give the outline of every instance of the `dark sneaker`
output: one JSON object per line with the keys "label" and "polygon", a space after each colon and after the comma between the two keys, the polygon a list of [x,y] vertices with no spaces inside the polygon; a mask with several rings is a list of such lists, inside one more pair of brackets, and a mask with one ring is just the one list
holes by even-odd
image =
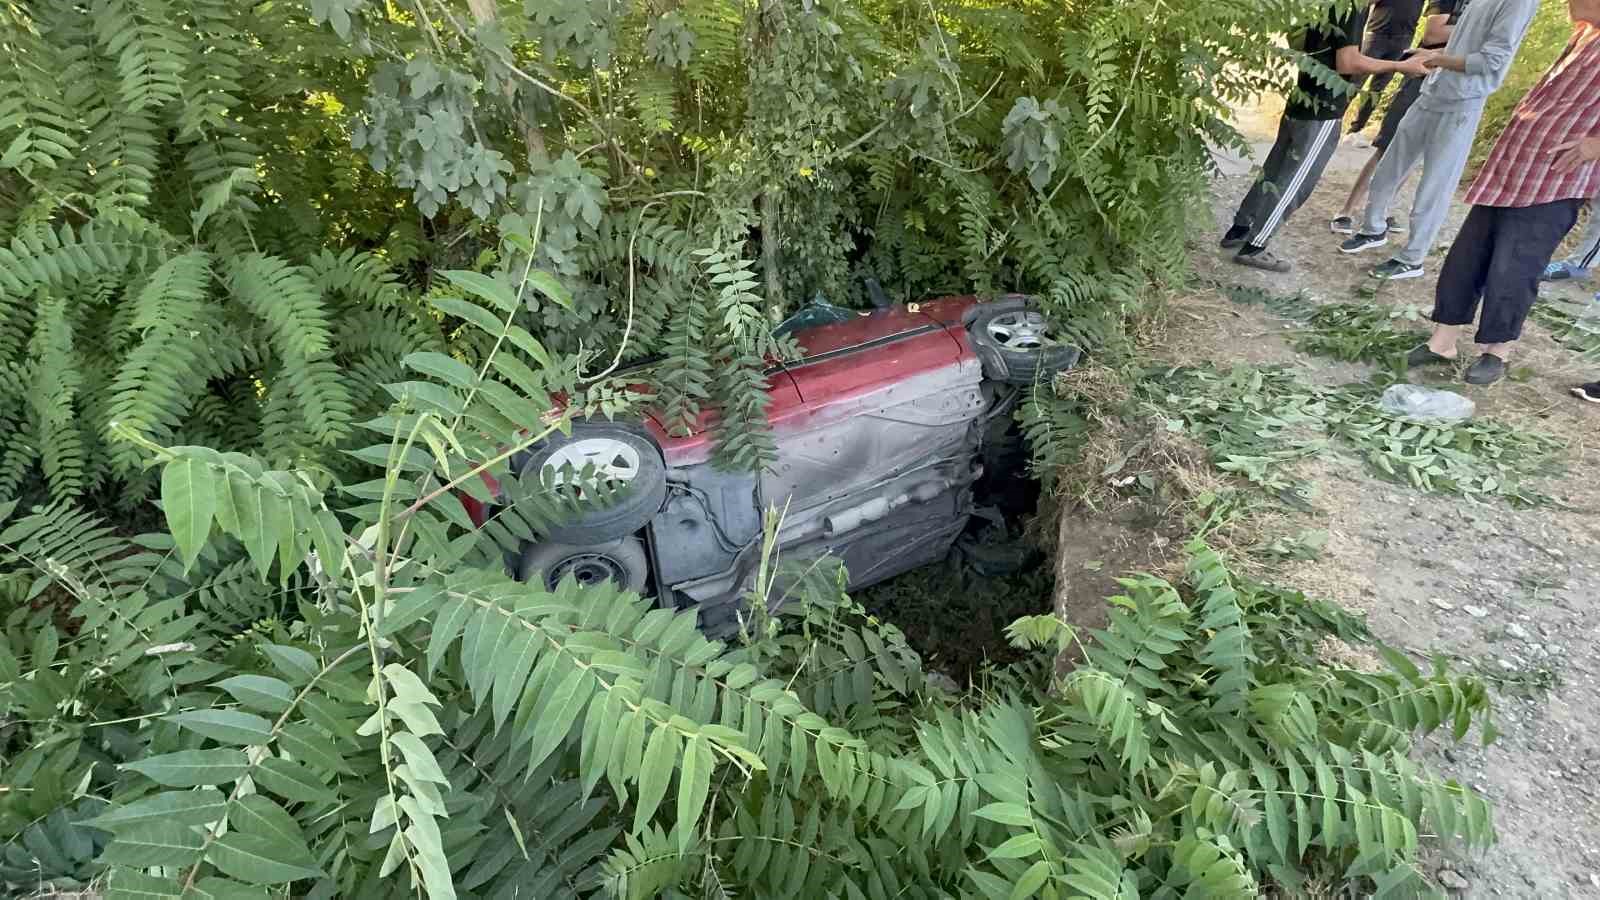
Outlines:
{"label": "dark sneaker", "polygon": [[1387,244],[1387,233],[1379,234],[1357,233],[1340,244],[1339,250],[1347,254],[1356,254],[1372,248],[1380,247]]}
{"label": "dark sneaker", "polygon": [[1397,259],[1391,259],[1369,270],[1369,275],[1374,278],[1382,280],[1404,280],[1422,277],[1424,271],[1422,265],[1413,265]]}
{"label": "dark sneaker", "polygon": [[1330,221],[1330,229],[1333,233],[1347,235],[1355,235],[1355,225],[1352,217],[1342,215],[1334,218]]}
{"label": "dark sneaker", "polygon": [[1456,358],[1444,356],[1435,352],[1426,343],[1411,350],[1406,357],[1406,364],[1408,368],[1418,368],[1429,365],[1452,364],[1456,362]]}
{"label": "dark sneaker", "polygon": [[1279,258],[1269,250],[1264,247],[1253,252],[1246,252],[1242,250],[1232,258],[1234,263],[1274,273],[1286,273],[1292,270],[1292,265],[1287,261]]}
{"label": "dark sneaker", "polygon": [[1587,269],[1576,267],[1565,261],[1552,261],[1546,268],[1540,277],[1542,281],[1562,281],[1586,278],[1589,274]]}
{"label": "dark sneaker", "polygon": [[1571,393],[1580,399],[1590,403],[1600,404],[1600,381],[1596,381],[1571,388]]}
{"label": "dark sneaker", "polygon": [[1464,378],[1466,383],[1477,385],[1490,385],[1505,377],[1507,366],[1506,361],[1492,354],[1484,353],[1469,368]]}
{"label": "dark sneaker", "polygon": [[1243,246],[1251,230],[1248,226],[1235,225],[1230,227],[1221,240],[1219,245],[1224,249],[1234,249]]}
{"label": "dark sneaker", "polygon": [[1408,231],[1405,223],[1395,217],[1388,217],[1386,221],[1387,232],[1395,234],[1404,234]]}

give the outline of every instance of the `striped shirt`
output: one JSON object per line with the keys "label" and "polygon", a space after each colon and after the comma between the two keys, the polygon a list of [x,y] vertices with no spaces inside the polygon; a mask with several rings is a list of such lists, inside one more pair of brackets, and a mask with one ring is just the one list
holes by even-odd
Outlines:
{"label": "striped shirt", "polygon": [[1600,162],[1590,162],[1564,173],[1554,172],[1555,147],[1570,140],[1600,135],[1600,25],[1579,21],[1566,48],[1556,62],[1517,105],[1508,124],[1464,199],[1468,204],[1501,207],[1526,207],[1567,199],[1588,199],[1600,192]]}

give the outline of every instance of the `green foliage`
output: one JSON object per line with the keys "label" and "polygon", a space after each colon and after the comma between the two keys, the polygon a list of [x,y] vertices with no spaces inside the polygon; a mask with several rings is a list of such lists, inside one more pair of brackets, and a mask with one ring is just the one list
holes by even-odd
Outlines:
{"label": "green foliage", "polygon": [[[98,882],[109,896],[817,897],[1234,896],[1329,875],[1376,893],[1415,890],[1419,831],[1483,843],[1493,835],[1484,801],[1408,761],[1415,734],[1492,729],[1480,683],[1388,652],[1386,672],[1348,672],[1316,657],[1321,638],[1367,639],[1358,622],[1296,593],[1241,580],[1198,544],[1186,584],[1130,577],[1103,630],[1084,635],[1037,616],[1011,630],[1039,652],[985,676],[981,703],[955,705],[932,689],[903,634],[862,614],[823,567],[795,574],[765,549],[752,606],[787,591],[798,609],[789,620],[756,618],[733,647],[705,639],[694,614],[607,588],[515,583],[503,559],[568,513],[611,496],[512,471],[519,452],[580,416],[630,414],[633,398],[613,377],[620,364],[659,354],[661,407],[673,426],[714,423],[726,465],[752,467],[770,459],[760,369],[789,351],[768,330],[801,295],[853,299],[855,276],[873,273],[906,300],[949,290],[1034,290],[1082,344],[1112,348],[1143,281],[1178,271],[1184,224],[1230,104],[1275,80],[1287,55],[1259,35],[1322,13],[1312,1],[1135,5],[749,3],[614,5],[313,1],[310,5],[98,0],[0,7],[9,78],[0,79],[0,420],[0,874],[7,890]],[[1198,430],[1265,443],[1274,432],[1207,401],[1181,413]],[[1037,438],[1082,425],[1075,403],[1037,391],[1026,427]],[[156,515],[165,530],[136,536],[74,500]],[[1087,663],[1059,677],[1053,652],[1080,643]],[[469,522],[460,494],[489,504],[489,525]]]}
{"label": "green foliage", "polygon": [[[1448,726],[1458,741],[1476,724],[1491,737],[1486,696],[1479,682],[1384,651],[1391,669],[1375,674],[1332,668],[1316,655],[1321,639],[1369,640],[1359,621],[1299,594],[1234,577],[1217,555],[1197,543],[1185,586],[1142,575],[1125,580],[1105,629],[1081,636],[1049,616],[1014,625],[1019,644],[1046,649],[984,675],[985,705],[964,709],[931,690],[906,639],[841,597],[827,566],[790,574],[767,555],[753,602],[781,589],[800,602],[792,627],[755,628],[734,648],[704,638],[692,611],[569,580],[552,591],[508,579],[500,562],[508,545],[532,539],[572,498],[511,478],[511,458],[566,417],[507,449],[495,437],[565,391],[577,410],[618,408],[612,385],[574,383],[581,359],[552,353],[513,321],[531,302],[565,304],[568,296],[550,276],[525,266],[519,276],[445,272],[463,296],[434,299],[487,349],[470,365],[427,350],[409,355],[389,413],[361,426],[389,439],[357,454],[384,463],[384,477],[328,496],[302,471],[271,468],[244,454],[137,441],[160,459],[162,512],[169,532],[129,540],[64,503],[17,516],[14,502],[0,508],[0,566],[28,576],[7,581],[7,640],[0,650],[4,772],[0,824],[31,854],[24,874],[8,849],[6,877],[60,885],[101,877],[113,894],[237,893],[307,896],[690,896],[714,889],[745,896],[971,897],[1075,891],[1084,896],[1240,896],[1264,882],[1336,875],[1384,891],[1416,889],[1417,834],[1423,829],[1481,844],[1493,835],[1484,801],[1408,761],[1411,736]],[[221,584],[246,577],[282,599],[253,621]],[[479,531],[462,515],[455,490],[496,501],[496,524]],[[1086,664],[1060,677],[1052,651],[1082,640]],[[482,475],[507,486],[491,499]]]}
{"label": "green foliage", "polygon": [[1326,414],[1326,405],[1316,389],[1281,368],[1236,368],[1226,371],[1204,368],[1150,371],[1142,393],[1154,410],[1206,447],[1217,467],[1281,495],[1293,493],[1293,481],[1282,470],[1287,464],[1323,451],[1329,443],[1316,433]]}
{"label": "green foliage", "polygon": [[1556,60],[1572,35],[1573,26],[1567,7],[1561,4],[1540,4],[1503,85],[1486,103],[1483,119],[1474,147],[1469,171],[1475,171],[1487,158],[1496,141],[1508,122],[1514,107]]}
{"label": "green foliage", "polygon": [[1226,122],[1229,105],[1280,79],[1294,55],[1257,36],[1321,15],[1313,0],[1166,3],[1153,10],[1102,0],[1061,11],[1023,3],[686,2],[677,6],[442,2],[289,4],[100,0],[85,4],[8,5],[0,14],[9,77],[0,84],[0,361],[0,495],[135,503],[151,493],[134,446],[110,438],[112,422],[159,444],[202,444],[355,480],[368,474],[345,457],[412,350],[474,356],[425,300],[440,270],[506,269],[500,239],[524,234],[536,264],[571,286],[568,304],[531,303],[518,324],[554,352],[586,356],[583,375],[657,355],[664,404],[683,423],[715,408],[723,464],[755,468],[771,458],[759,369],[774,344],[769,329],[805,297],[861,303],[861,277],[872,275],[905,301],[943,292],[1022,290],[1041,295],[1067,334],[1085,346],[1112,349],[1145,281],[1176,275],[1190,202],[1201,196],[1213,144],[1239,142]]}
{"label": "green foliage", "polygon": [[1587,362],[1600,361],[1600,321],[1594,316],[1581,313],[1575,314],[1568,309],[1548,303],[1536,304],[1531,314],[1535,320],[1550,330],[1559,343],[1577,353]]}
{"label": "green foliage", "polygon": [[1329,432],[1352,446],[1379,473],[1391,480],[1405,482],[1420,490],[1462,494],[1499,495],[1519,504],[1549,503],[1551,499],[1528,483],[1531,477],[1556,473],[1558,442],[1547,436],[1479,416],[1456,424],[1399,419],[1379,409],[1377,388],[1363,390],[1353,389],[1341,394],[1331,406],[1328,424]]}
{"label": "green foliage", "polygon": [[1370,302],[1325,304],[1317,307],[1306,316],[1304,330],[1294,338],[1295,349],[1347,362],[1374,362],[1396,367],[1407,353],[1426,340],[1426,332],[1417,327],[1395,328],[1396,323],[1418,323],[1422,321],[1422,312],[1414,307],[1396,307]]}
{"label": "green foliage", "polygon": [[[416,296],[399,291],[377,240],[396,218],[392,195],[367,177],[365,166],[346,150],[330,111],[355,69],[329,60],[332,43],[289,9],[271,5],[244,10],[213,0],[177,6],[127,0],[76,5],[8,6],[0,11],[0,40],[7,48],[9,73],[0,86],[0,223],[7,245],[0,249],[0,415],[9,437],[0,454],[0,497],[89,498],[130,508],[152,489],[137,448],[113,437],[118,428],[160,443],[194,441],[261,453],[281,463],[344,470],[338,451],[361,418],[381,410],[363,377],[383,373],[389,360],[371,333],[346,330],[346,323],[382,324],[378,334],[443,348],[443,335]],[[335,256],[320,248],[344,237],[366,244]],[[320,73],[320,85],[293,73]]]}
{"label": "green foliage", "polygon": [[[1085,401],[1071,394],[1064,396],[1057,381],[1030,386],[1020,403],[1018,417],[1030,454],[1030,470],[1045,492],[1055,492],[1057,477],[1080,453],[1092,430]],[[1079,377],[1070,373],[1067,378]]]}
{"label": "green foliage", "polygon": [[[16,628],[4,657],[8,709],[53,711],[46,720],[29,713],[12,785],[36,788],[81,770],[91,806],[67,796],[36,824],[78,854],[38,855],[31,877],[44,881],[104,875],[114,891],[261,890],[328,895],[494,895],[538,884],[542,896],[684,896],[713,887],[747,896],[1005,896],[1049,886],[1087,896],[1241,896],[1268,878],[1290,888],[1308,877],[1343,876],[1387,892],[1420,888],[1414,861],[1420,829],[1480,844],[1493,836],[1484,800],[1408,761],[1410,735],[1447,727],[1459,741],[1476,722],[1492,736],[1483,686],[1437,665],[1431,674],[1387,649],[1385,674],[1331,668],[1316,656],[1323,635],[1367,641],[1362,624],[1326,604],[1232,576],[1217,555],[1197,544],[1184,587],[1146,576],[1127,579],[1104,630],[1081,636],[1047,615],[1016,624],[1019,640],[1049,648],[1084,639],[1089,662],[1058,681],[1049,656],[992,672],[983,710],[948,709],[923,691],[918,659],[895,631],[863,619],[851,604],[815,595],[797,629],[735,650],[701,638],[692,616],[601,588],[540,590],[484,569],[442,575],[430,555],[447,548],[420,527],[407,555],[382,541],[343,558],[341,575],[322,548],[296,627],[240,634],[220,653],[192,640],[211,628],[176,595],[130,621],[86,613],[61,667],[46,636],[23,648]],[[142,595],[151,568],[181,567],[182,551],[151,537],[159,552],[128,557],[123,543],[77,527],[61,534],[56,510],[14,521],[0,540],[18,560],[55,546],[67,561],[38,582],[50,590],[82,591],[85,546],[134,570],[107,583],[119,601]],[[114,723],[62,701],[72,677],[143,685]],[[262,537],[241,520],[210,522],[235,540],[290,541],[293,524],[275,516]],[[219,494],[239,477],[216,462],[185,477],[196,495]],[[66,736],[87,727],[113,729],[111,760]],[[192,472],[205,454],[175,451],[166,472]],[[160,629],[181,625],[192,641],[152,648]],[[61,626],[33,619],[34,634],[54,637]],[[378,530],[405,528],[391,505]],[[183,534],[195,521],[169,510],[168,519]],[[59,770],[29,763],[53,748]]]}
{"label": "green foliage", "polygon": [[1426,338],[1426,333],[1417,328],[1396,327],[1398,323],[1418,323],[1423,321],[1422,311],[1414,306],[1392,306],[1368,300],[1319,304],[1302,293],[1290,296],[1279,295],[1251,286],[1228,284],[1215,284],[1233,302],[1261,306],[1276,315],[1294,321],[1300,328],[1293,341],[1296,349],[1346,362],[1370,362],[1382,364],[1399,371],[1402,357]]}
{"label": "green foliage", "polygon": [[1519,504],[1549,503],[1549,498],[1529,483],[1535,476],[1552,474],[1557,446],[1552,438],[1482,417],[1454,423],[1412,421],[1386,413],[1378,404],[1381,386],[1369,383],[1326,389],[1304,382],[1283,368],[1237,368],[1227,371],[1202,368],[1153,371],[1142,392],[1156,413],[1169,417],[1209,449],[1216,466],[1292,499],[1296,480],[1285,468],[1294,461],[1330,450],[1346,449],[1356,454],[1382,477],[1430,492],[1504,497]]}
{"label": "green foliage", "polygon": [[[1203,189],[1211,144],[1239,140],[1226,123],[1228,105],[1276,81],[1292,55],[1252,36],[1322,14],[1314,2],[1169,3],[1152,10],[1100,0],[1064,11],[1021,3],[870,4],[688,1],[678,6],[599,8],[577,2],[488,10],[489,4],[313,4],[312,14],[372,64],[362,102],[351,106],[352,140],[430,216],[460,209],[534,230],[539,264],[573,283],[574,308],[546,313],[536,333],[553,348],[626,360],[662,355],[658,377],[669,419],[686,426],[707,406],[722,410],[723,461],[751,467],[771,456],[758,429],[762,400],[751,347],[801,299],[821,293],[837,303],[863,303],[861,277],[874,276],[902,301],[955,291],[1025,290],[1044,296],[1071,336],[1090,347],[1113,345],[1145,279],[1177,274],[1188,207]],[[720,264],[746,284],[734,302],[720,280],[707,299],[703,276]],[[703,271],[687,257],[690,248],[712,248]]]}

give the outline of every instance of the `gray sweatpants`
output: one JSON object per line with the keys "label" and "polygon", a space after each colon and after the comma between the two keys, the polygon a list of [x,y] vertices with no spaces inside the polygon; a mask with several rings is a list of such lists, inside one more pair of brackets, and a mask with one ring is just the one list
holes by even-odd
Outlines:
{"label": "gray sweatpants", "polygon": [[1234,226],[1250,229],[1245,242],[1251,247],[1264,248],[1283,222],[1310,197],[1338,145],[1342,120],[1303,120],[1285,117],[1281,119],[1278,133],[1260,174],[1241,204],[1234,220]]}
{"label": "gray sweatpants", "polygon": [[1407,111],[1372,177],[1369,198],[1361,231],[1366,234],[1382,234],[1386,230],[1389,213],[1399,189],[1420,160],[1423,170],[1412,206],[1407,245],[1394,257],[1411,265],[1421,265],[1433,245],[1446,218],[1470,154],[1483,107],[1479,102],[1451,111],[1432,111],[1416,103]]}

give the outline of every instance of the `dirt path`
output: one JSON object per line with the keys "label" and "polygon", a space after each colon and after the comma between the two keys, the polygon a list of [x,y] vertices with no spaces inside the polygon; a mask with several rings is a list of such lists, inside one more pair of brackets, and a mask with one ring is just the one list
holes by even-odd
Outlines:
{"label": "dirt path", "polygon": [[[1466,386],[1447,373],[1428,376],[1431,383],[1465,393],[1478,403],[1478,414],[1542,431],[1564,442],[1567,472],[1541,486],[1576,509],[1514,509],[1508,504],[1429,495],[1375,479],[1355,460],[1319,457],[1309,468],[1319,501],[1304,520],[1330,535],[1319,561],[1298,565],[1289,582],[1367,613],[1380,638],[1425,656],[1441,651],[1482,672],[1496,688],[1503,737],[1491,746],[1430,750],[1430,765],[1485,792],[1496,804],[1500,844],[1479,857],[1440,858],[1435,875],[1459,897],[1600,898],[1600,663],[1593,654],[1600,634],[1600,411],[1566,395],[1570,384],[1600,376],[1600,362],[1585,363],[1534,324],[1516,361],[1519,379],[1485,389]],[[1273,276],[1232,265],[1215,246],[1216,235],[1195,235],[1191,249],[1201,276],[1229,284],[1254,285],[1283,296],[1304,291],[1313,303],[1353,300],[1373,259],[1342,257],[1327,226],[1369,152],[1346,139],[1313,199],[1289,222],[1273,248],[1297,267],[1287,276]],[[1285,338],[1286,322],[1258,307],[1233,303],[1214,291],[1177,298],[1172,313],[1183,326],[1170,354],[1183,362],[1289,364],[1314,383],[1338,384],[1373,370],[1297,353]],[[1439,261],[1466,208],[1459,204],[1424,278],[1383,287],[1378,302],[1429,308]],[[1250,160],[1228,158],[1212,193],[1219,235],[1251,181]],[[1257,144],[1254,159],[1263,159],[1276,122],[1271,109],[1245,114],[1242,125]],[[1586,298],[1593,286],[1552,290],[1552,300]]]}

